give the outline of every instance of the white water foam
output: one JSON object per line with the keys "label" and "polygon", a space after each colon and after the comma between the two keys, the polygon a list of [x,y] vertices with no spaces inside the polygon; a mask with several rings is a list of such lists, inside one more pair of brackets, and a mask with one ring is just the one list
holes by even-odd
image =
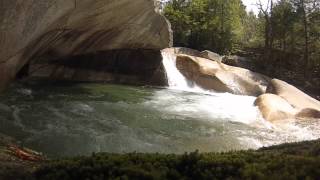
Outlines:
{"label": "white water foam", "polygon": [[185,103],[181,102],[174,107],[171,107],[173,111],[175,109],[181,111],[195,111],[193,113],[206,114],[210,117],[216,118],[227,119],[234,121],[241,122],[247,124],[253,124],[257,122],[258,119],[260,124],[262,119],[259,109],[253,105],[256,98],[251,96],[245,96],[235,95],[228,93],[215,93],[215,92],[206,90],[197,85],[196,83],[189,80],[177,69],[176,64],[176,55],[173,49],[164,49],[162,52],[163,60],[163,64],[167,74],[169,89],[205,94],[208,96],[196,96],[195,94],[193,98],[194,102],[192,103]]}
{"label": "white water foam", "polygon": [[191,92],[193,92],[208,93],[208,91],[206,91],[194,83],[190,81],[182,75],[176,66],[176,55],[173,51],[173,49],[164,49],[163,51],[162,49],[163,63],[163,64],[167,74],[167,78],[169,86],[170,89],[181,90]]}
{"label": "white water foam", "polygon": [[[265,136],[264,140],[258,139],[253,139],[250,137],[239,137],[238,139],[245,144],[251,144],[253,148],[258,148],[262,146],[268,146],[281,143],[317,139],[315,138],[320,138],[320,134],[316,134],[309,128],[303,127],[296,123],[284,123],[286,122],[273,124],[263,119],[261,114],[258,108],[253,105],[256,97],[248,96],[242,96],[225,93],[216,93],[212,91],[208,91],[203,89],[183,76],[176,66],[176,55],[173,49],[162,49],[163,64],[167,74],[169,89],[185,91],[190,92],[201,93],[202,95],[187,95],[193,100],[181,100],[177,97],[173,97],[166,95],[164,96],[160,94],[155,96],[162,98],[166,97],[160,104],[165,105],[163,108],[170,112],[178,112],[183,115],[192,116],[196,115],[200,118],[213,119],[223,119],[227,121],[243,123],[261,129],[261,132],[256,133],[263,135],[265,132]],[[164,100],[168,103],[163,103]]]}

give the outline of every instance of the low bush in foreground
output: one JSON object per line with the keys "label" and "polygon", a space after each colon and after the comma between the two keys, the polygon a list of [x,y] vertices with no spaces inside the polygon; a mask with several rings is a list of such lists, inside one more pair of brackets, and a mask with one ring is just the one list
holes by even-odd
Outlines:
{"label": "low bush in foreground", "polygon": [[132,179],[221,179],[320,179],[320,141],[307,142],[292,144],[288,144],[267,148],[261,149],[257,151],[245,151],[225,153],[201,153],[195,152],[182,155],[146,154],[135,153],[127,154],[112,154],[104,153],[94,154],[90,157],[80,157],[54,161],[50,162],[36,171],[34,175],[35,179]]}

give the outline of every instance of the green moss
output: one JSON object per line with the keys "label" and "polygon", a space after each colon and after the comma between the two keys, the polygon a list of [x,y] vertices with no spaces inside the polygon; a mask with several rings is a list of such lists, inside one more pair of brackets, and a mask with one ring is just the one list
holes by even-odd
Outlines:
{"label": "green moss", "polygon": [[246,151],[223,153],[206,153],[202,154],[197,152],[182,155],[162,154],[142,154],[138,153],[124,154],[116,154],[102,153],[94,154],[90,157],[80,157],[69,159],[56,160],[50,162],[36,171],[34,175],[35,179],[316,179],[320,177],[320,160],[319,151],[320,145],[319,141],[308,142],[292,144],[288,144],[261,149],[257,151]]}

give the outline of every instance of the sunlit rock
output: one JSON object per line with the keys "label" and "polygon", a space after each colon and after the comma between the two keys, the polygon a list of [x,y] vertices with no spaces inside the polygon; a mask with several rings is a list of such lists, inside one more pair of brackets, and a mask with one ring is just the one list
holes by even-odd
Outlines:
{"label": "sunlit rock", "polygon": [[271,122],[279,120],[289,119],[294,118],[295,115],[297,111],[284,99],[279,96],[272,94],[263,94],[256,99],[255,104],[260,110],[264,119],[265,119]]}
{"label": "sunlit rock", "polygon": [[188,79],[194,82],[201,87],[208,90],[213,90],[219,92],[227,92],[235,94],[242,95],[258,96],[265,93],[266,87],[268,83],[268,78],[264,76],[257,73],[252,72],[246,69],[235,67],[230,66],[214,61],[208,59],[180,54],[177,57],[177,67],[184,76]]}
{"label": "sunlit rock", "polygon": [[275,94],[281,97],[287,101],[294,107],[298,109],[305,109],[307,108],[316,110],[320,111],[320,102],[306,94],[297,88],[283,81],[277,79],[273,79],[268,86],[267,91],[269,93]]}
{"label": "sunlit rock", "polygon": [[255,103],[259,108],[264,118],[269,121],[282,120],[290,118],[294,119],[298,119],[320,118],[319,102],[304,93],[295,87],[283,81],[277,79],[273,79],[268,86],[267,93],[271,94],[265,94],[261,96],[257,99]]}

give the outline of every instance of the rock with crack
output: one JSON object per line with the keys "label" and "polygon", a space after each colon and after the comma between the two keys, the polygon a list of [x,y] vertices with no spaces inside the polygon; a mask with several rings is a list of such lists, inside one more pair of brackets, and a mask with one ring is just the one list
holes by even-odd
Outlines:
{"label": "rock with crack", "polygon": [[[135,50],[136,49],[152,51],[159,53],[161,49],[171,46],[172,42],[172,33],[168,21],[162,16],[156,12],[155,2],[152,0],[62,0],[0,0],[0,88],[5,87],[10,81],[14,79],[18,71],[26,64],[31,61],[54,60],[68,59],[70,57],[78,56],[100,52],[125,49]],[[128,58],[126,63],[130,63],[130,58]]]}
{"label": "rock with crack", "polygon": [[272,94],[263,94],[257,98],[254,104],[258,107],[262,114],[263,118],[271,122],[288,119],[294,119],[296,112],[297,114],[297,110],[293,107],[284,99],[279,96]]}
{"label": "rock with crack", "polygon": [[296,114],[297,117],[302,118],[319,118],[320,120],[320,102],[306,94],[297,88],[285,82],[278,79],[272,79],[269,84],[267,90],[268,93],[276,94],[277,95],[284,99],[293,107],[300,112]]}
{"label": "rock with crack", "polygon": [[306,94],[297,88],[285,82],[278,79],[272,79],[269,84],[267,90],[268,93],[270,93],[278,95],[286,100],[294,107],[300,109],[308,108],[320,110],[320,102]]}
{"label": "rock with crack", "polygon": [[182,74],[187,78],[195,83],[201,87],[208,90],[213,90],[219,92],[227,92],[240,95],[258,96],[264,93],[268,84],[269,78],[260,74],[252,72],[246,69],[225,65],[225,64],[215,61],[198,57],[179,54],[177,56],[177,67]]}

